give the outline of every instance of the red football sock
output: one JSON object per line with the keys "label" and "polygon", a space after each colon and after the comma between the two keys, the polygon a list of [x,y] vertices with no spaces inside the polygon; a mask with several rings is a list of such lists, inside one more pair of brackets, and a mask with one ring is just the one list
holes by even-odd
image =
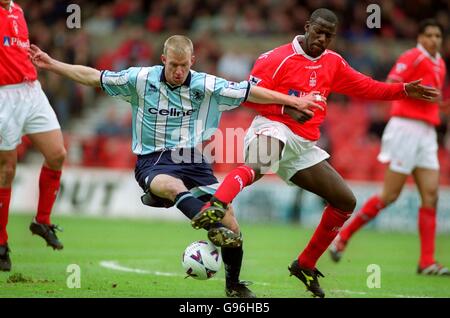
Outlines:
{"label": "red football sock", "polygon": [[0,245],[4,245],[8,240],[8,235],[6,229],[6,228],[8,221],[9,207],[11,195],[11,188],[0,188]]}
{"label": "red football sock", "polygon": [[41,170],[39,181],[39,199],[36,220],[39,223],[46,224],[50,224],[50,217],[51,211],[57,196],[60,186],[61,171],[55,171],[43,166]]}
{"label": "red football sock", "polygon": [[251,168],[247,166],[243,165],[236,168],[229,173],[227,175],[213,196],[220,201],[226,204],[230,203],[243,189],[245,187],[253,183],[255,179],[255,171]]}
{"label": "red football sock", "polygon": [[332,207],[329,204],[325,209],[320,222],[307,246],[299,256],[298,259],[300,266],[311,269],[314,269],[317,261],[334,239],[338,233],[341,227],[350,216],[352,212],[344,212]]}
{"label": "red football sock", "polygon": [[418,221],[420,240],[421,247],[420,260],[420,267],[423,268],[435,263],[434,257],[435,245],[436,219],[436,208],[422,207],[419,210]]}
{"label": "red football sock", "polygon": [[349,224],[344,227],[339,234],[342,241],[347,242],[355,232],[371,220],[376,217],[380,210],[384,208],[385,206],[382,200],[377,196],[373,196],[367,201],[361,209],[349,222]]}

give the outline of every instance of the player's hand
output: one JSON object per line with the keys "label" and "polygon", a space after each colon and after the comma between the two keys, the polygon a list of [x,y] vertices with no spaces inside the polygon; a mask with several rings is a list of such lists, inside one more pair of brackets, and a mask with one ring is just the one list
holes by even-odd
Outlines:
{"label": "player's hand", "polygon": [[324,107],[317,103],[322,102],[326,102],[326,98],[316,91],[312,91],[314,92],[311,92],[307,95],[302,97],[298,97],[292,96],[292,102],[288,105],[285,106],[290,106],[300,111],[306,110],[310,110],[311,111],[315,109],[325,110],[324,109]]}
{"label": "player's hand", "polygon": [[432,102],[436,102],[440,95],[440,91],[434,88],[425,86],[420,84],[421,80],[422,79],[414,81],[405,84],[405,90],[407,94],[408,97],[422,100]]}
{"label": "player's hand", "polygon": [[40,48],[33,44],[32,44],[29,49],[29,53],[32,63],[37,67],[45,69],[50,67],[52,60],[52,59],[47,53],[43,52]]}
{"label": "player's hand", "polygon": [[296,121],[303,124],[309,120],[314,117],[314,112],[308,109],[300,110],[290,107],[284,107],[284,114],[288,115]]}

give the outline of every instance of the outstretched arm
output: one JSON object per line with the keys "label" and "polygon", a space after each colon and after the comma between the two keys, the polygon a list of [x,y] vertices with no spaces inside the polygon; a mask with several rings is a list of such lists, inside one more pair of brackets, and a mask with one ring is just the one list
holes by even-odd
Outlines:
{"label": "outstretched arm", "polygon": [[421,85],[419,80],[406,83],[385,83],[377,81],[355,70],[343,61],[337,74],[332,89],[335,92],[351,96],[359,97],[367,99],[390,100],[401,99],[406,97],[433,102],[439,97],[439,91],[433,88]]}
{"label": "outstretched arm", "polygon": [[43,52],[40,48],[35,45],[31,45],[29,51],[31,60],[36,67],[43,69],[48,70],[73,80],[84,85],[96,87],[100,87],[100,78],[101,74],[100,71],[90,67],[79,65],[75,65],[64,63],[50,57],[47,53]]}
{"label": "outstretched arm", "polygon": [[292,107],[298,110],[303,110],[311,113],[314,108],[323,110],[325,108],[316,102],[325,102],[326,98],[320,95],[320,93],[314,92],[302,97],[298,97],[281,93],[276,91],[271,90],[261,87],[251,85],[250,92],[247,100],[254,103],[265,104],[278,104],[287,106]]}

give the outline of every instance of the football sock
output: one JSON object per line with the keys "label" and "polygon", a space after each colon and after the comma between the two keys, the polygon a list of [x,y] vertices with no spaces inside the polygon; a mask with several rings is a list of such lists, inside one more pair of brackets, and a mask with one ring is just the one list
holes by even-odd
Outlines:
{"label": "football sock", "polygon": [[9,206],[10,202],[11,194],[11,188],[0,188],[0,245],[4,245],[8,240],[8,235],[6,229],[6,228],[8,221]]}
{"label": "football sock", "polygon": [[299,256],[298,261],[300,266],[310,269],[314,269],[317,261],[333,240],[338,233],[341,227],[350,216],[352,212],[343,212],[329,205],[325,209],[320,222],[307,246]]}
{"label": "football sock", "polygon": [[418,222],[420,241],[420,262],[419,267],[423,268],[435,263],[434,257],[435,245],[436,219],[436,209],[427,207],[420,207],[418,215]]}
{"label": "football sock", "polygon": [[[199,199],[194,197],[191,192],[187,191],[180,193],[176,196],[175,201],[175,205],[187,218],[191,220],[196,214],[200,212],[202,208],[205,204],[205,202]],[[212,227],[219,227],[224,226],[222,223],[218,222],[209,225],[204,228],[208,230]]]}
{"label": "football sock", "polygon": [[373,196],[367,201],[361,209],[349,222],[349,224],[342,228],[338,236],[345,242],[347,242],[355,232],[371,220],[376,217],[380,210],[384,208],[385,206],[382,200],[377,196]]}
{"label": "football sock", "polygon": [[221,249],[222,253],[222,257],[224,264],[226,280],[227,287],[229,284],[239,282],[239,277],[242,263],[243,255],[243,249],[242,245],[238,247],[222,247]]}
{"label": "football sock", "polygon": [[175,205],[187,218],[192,219],[202,208],[205,203],[202,201],[194,197],[191,192],[187,191],[178,194],[175,199]]}
{"label": "football sock", "polygon": [[231,203],[234,198],[243,190],[243,188],[253,183],[255,179],[255,171],[251,168],[247,166],[243,165],[236,168],[229,173],[227,175],[213,196],[223,203],[227,204]]}
{"label": "football sock", "polygon": [[53,170],[43,166],[41,170],[39,181],[39,197],[36,221],[42,224],[50,224],[50,217],[51,211],[57,196],[60,186],[61,171]]}

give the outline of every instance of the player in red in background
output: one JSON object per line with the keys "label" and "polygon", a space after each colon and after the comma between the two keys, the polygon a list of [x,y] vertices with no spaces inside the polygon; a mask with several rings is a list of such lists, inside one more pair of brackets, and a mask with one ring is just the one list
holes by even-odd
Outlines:
{"label": "player in red in background", "polygon": [[[218,189],[209,205],[204,207],[193,219],[192,224],[196,229],[205,223],[217,221],[223,213],[223,209],[235,198],[242,189],[261,177],[267,168],[275,171],[287,184],[296,185],[320,196],[328,202],[320,222],[308,245],[292,263],[289,267],[290,273],[300,279],[314,296],[325,297],[318,281],[318,276],[324,276],[316,269],[316,262],[337,235],[340,228],[349,217],[354,209],[356,200],[352,192],[341,177],[325,160],[330,156],[324,151],[315,145],[320,136],[319,127],[326,114],[326,106],[323,102],[324,110],[315,110],[313,118],[302,125],[288,116],[289,109],[280,110],[275,105],[271,108],[249,103],[245,104],[262,114],[255,118],[245,138],[246,164],[235,169],[228,174]],[[327,48],[336,33],[337,17],[331,10],[321,8],[314,11],[305,26],[305,34],[297,36],[291,43],[281,46],[261,55],[256,62],[249,78],[256,85],[286,93],[302,96],[312,91],[318,91],[321,95],[326,97],[332,92],[370,99],[392,100],[410,97],[430,100],[439,96],[436,90],[420,85],[418,81],[407,83],[397,83],[389,84],[376,81],[352,69],[341,56]]]}
{"label": "player in red in background", "polygon": [[[436,223],[436,211],[438,199],[439,171],[437,135],[435,128],[440,122],[439,113],[439,107],[448,107],[450,102],[433,103],[413,100],[400,100],[393,102],[391,112],[392,116],[383,134],[381,151],[378,157],[379,161],[390,164],[386,170],[383,186],[381,193],[372,197],[364,204],[362,208],[341,231],[330,247],[330,253],[333,260],[338,263],[349,240],[354,233],[369,221],[376,217],[381,210],[397,200],[409,175],[413,176],[421,197],[421,206],[418,213],[418,223],[421,246],[418,273],[425,275],[450,275],[450,271],[434,260]],[[418,42],[417,47],[409,50],[400,56],[388,76],[388,82],[400,82],[420,78],[425,85],[442,90],[446,72],[446,66],[439,53],[442,42],[442,27],[435,21],[430,19],[422,21],[419,27]]]}
{"label": "player in red in background", "polygon": [[63,138],[57,118],[44,93],[37,78],[37,73],[28,56],[29,43],[27,26],[22,9],[10,0],[0,0],[0,166],[0,271],[11,271],[11,261],[9,255],[8,237],[6,229],[11,195],[11,188],[15,173],[17,158],[17,147],[21,142],[22,135],[27,135],[33,144],[43,155],[45,159],[39,178],[39,198],[37,214],[29,226],[31,232],[44,238],[49,246],[59,250],[63,248],[55,233],[57,227],[50,222],[50,214],[60,186],[61,171],[66,154],[63,142]]}

